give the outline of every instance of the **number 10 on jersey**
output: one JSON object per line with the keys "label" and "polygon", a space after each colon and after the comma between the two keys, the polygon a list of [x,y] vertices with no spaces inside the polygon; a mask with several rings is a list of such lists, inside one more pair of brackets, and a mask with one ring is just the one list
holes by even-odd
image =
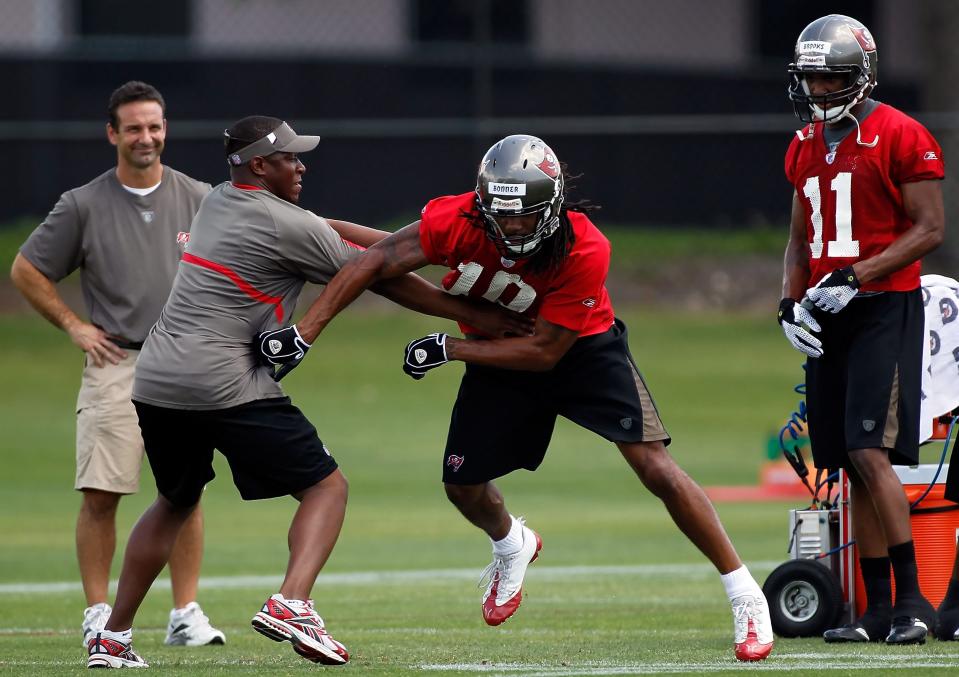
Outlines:
{"label": "number 10 on jersey", "polygon": [[[848,172],[841,172],[830,182],[830,189],[836,193],[835,226],[835,239],[828,242],[828,258],[851,258],[859,256],[859,241],[853,239],[852,228],[851,183],[852,174]],[[816,259],[821,258],[823,251],[823,219],[821,207],[820,177],[814,176],[807,179],[803,187],[803,193],[810,203],[812,213],[813,239],[810,244],[812,258]]]}

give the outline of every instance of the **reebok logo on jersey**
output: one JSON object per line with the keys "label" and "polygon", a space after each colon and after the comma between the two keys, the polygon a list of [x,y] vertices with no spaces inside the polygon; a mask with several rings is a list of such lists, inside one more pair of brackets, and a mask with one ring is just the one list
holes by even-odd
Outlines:
{"label": "reebok logo on jersey", "polygon": [[189,242],[190,236],[189,232],[180,231],[177,234],[176,240],[177,244],[185,244]]}
{"label": "reebok logo on jersey", "polygon": [[450,455],[447,460],[446,465],[453,468],[453,472],[457,472],[464,462],[465,460],[465,456]]}
{"label": "reebok logo on jersey", "polygon": [[589,308],[591,308],[595,307],[596,303],[596,299],[591,297],[587,298],[582,301],[583,305]]}
{"label": "reebok logo on jersey", "polygon": [[271,339],[268,343],[268,347],[271,353],[274,355],[278,354],[282,348],[282,344],[279,340]]}
{"label": "reebok logo on jersey", "polygon": [[928,151],[924,154],[923,159],[926,160],[937,160],[939,159],[937,153],[934,151]]}
{"label": "reebok logo on jersey", "polygon": [[427,358],[427,352],[423,349],[419,348],[414,351],[414,358],[418,364],[422,364]]}

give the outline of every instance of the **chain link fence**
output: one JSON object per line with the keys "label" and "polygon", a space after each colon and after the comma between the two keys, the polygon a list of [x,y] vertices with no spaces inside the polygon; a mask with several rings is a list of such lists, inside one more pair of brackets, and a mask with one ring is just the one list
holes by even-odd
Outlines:
{"label": "chain link fence", "polygon": [[[356,207],[355,180],[375,167],[382,184],[378,201],[361,200],[359,218],[392,219],[438,189],[461,190],[471,179],[474,161],[496,136],[521,131],[542,135],[585,176],[581,186],[606,207],[604,218],[626,222],[749,224],[786,219],[789,189],[781,175],[781,156],[795,123],[785,96],[785,70],[796,35],[805,24],[829,10],[851,14],[871,26],[880,48],[880,98],[917,115],[951,149],[959,126],[958,41],[954,40],[959,3],[951,0],[904,3],[893,0],[840,0],[823,4],[788,0],[471,0],[166,0],[162,3],[132,3],[127,0],[0,0],[0,73],[8,93],[0,109],[0,139],[13,161],[0,177],[14,194],[0,209],[0,220],[45,212],[61,190],[84,182],[113,159],[103,137],[106,99],[113,88],[127,79],[144,79],[159,87],[166,97],[171,127],[166,159],[185,171],[217,183],[224,173],[217,145],[223,127],[251,112],[287,117],[298,129],[325,136],[314,175],[320,179],[315,199],[349,214]],[[657,197],[639,205],[631,197],[638,184]],[[929,60],[953,79],[930,77]]]}

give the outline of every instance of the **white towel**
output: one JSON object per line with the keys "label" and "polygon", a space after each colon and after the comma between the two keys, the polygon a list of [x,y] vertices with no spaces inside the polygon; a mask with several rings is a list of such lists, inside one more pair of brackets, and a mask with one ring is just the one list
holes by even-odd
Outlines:
{"label": "white towel", "polygon": [[959,283],[954,279],[938,275],[922,275],[921,280],[925,317],[925,329],[926,345],[923,354],[923,365],[921,391],[920,444],[929,439],[932,433],[932,425],[935,418],[951,411],[959,405]]}

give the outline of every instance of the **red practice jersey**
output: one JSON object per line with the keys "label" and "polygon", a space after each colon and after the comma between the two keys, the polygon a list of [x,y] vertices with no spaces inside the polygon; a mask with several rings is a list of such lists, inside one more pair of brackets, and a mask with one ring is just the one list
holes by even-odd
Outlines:
{"label": "red practice jersey", "polygon": [[[918,122],[891,106],[881,103],[861,123],[861,139],[864,144],[879,140],[873,148],[857,144],[855,129],[851,131],[831,154],[823,139],[823,123],[815,124],[814,135],[806,140],[794,137],[785,156],[785,172],[804,206],[810,254],[810,287],[833,271],[879,254],[913,225],[903,207],[902,184],[943,178],[944,170],[941,149],[932,135]],[[918,288],[921,264],[917,261],[901,269],[863,285],[862,291],[906,291]],[[803,136],[808,135],[812,126],[803,129]]]}
{"label": "red practice jersey", "polygon": [[[430,201],[423,209],[420,225],[420,240],[422,248],[431,263],[449,267],[450,271],[441,282],[446,292],[485,299],[526,315],[537,317],[587,336],[607,331],[615,319],[605,285],[610,259],[610,243],[583,213],[567,212],[576,238],[566,260],[556,269],[538,273],[528,270],[528,261],[521,259],[514,261],[502,257],[482,228],[475,227],[464,214],[475,213],[475,194],[471,192],[460,195],[440,197]],[[479,330],[461,323],[460,328],[466,334],[483,334]]]}

